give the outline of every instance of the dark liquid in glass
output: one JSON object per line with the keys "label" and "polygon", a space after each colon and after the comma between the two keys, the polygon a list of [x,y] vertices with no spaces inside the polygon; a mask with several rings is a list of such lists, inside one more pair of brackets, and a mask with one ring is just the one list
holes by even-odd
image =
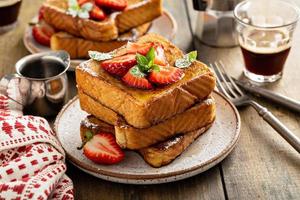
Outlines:
{"label": "dark liquid in glass", "polygon": [[21,3],[21,0],[10,0],[12,1],[6,0],[0,0],[0,26],[8,25],[14,23],[17,19]]}
{"label": "dark liquid in glass", "polygon": [[290,40],[289,36],[287,32],[283,30],[254,30],[245,34],[245,41],[241,43],[241,50],[243,55],[246,68],[248,71],[258,75],[268,76],[275,75],[282,72],[284,65],[290,50]]}
{"label": "dark liquid in glass", "polygon": [[252,52],[242,47],[241,48],[247,70],[255,74],[260,75],[268,76],[275,75],[281,72],[282,70],[290,50],[290,47],[282,51],[274,53],[258,53]]}

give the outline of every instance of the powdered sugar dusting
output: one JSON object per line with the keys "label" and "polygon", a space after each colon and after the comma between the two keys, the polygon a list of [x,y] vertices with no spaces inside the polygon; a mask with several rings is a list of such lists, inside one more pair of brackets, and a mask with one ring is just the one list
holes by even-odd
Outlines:
{"label": "powdered sugar dusting", "polygon": [[81,121],[81,125],[84,125],[82,126],[92,129],[100,128],[98,127],[100,126],[94,123],[89,120],[87,119],[89,118],[85,118],[85,119]]}
{"label": "powdered sugar dusting", "polygon": [[90,68],[88,64],[90,61],[89,59],[88,61],[87,61],[80,63],[80,64],[77,68],[83,71],[88,73],[93,76],[96,77],[98,76],[98,74]]}
{"label": "powdered sugar dusting", "polygon": [[210,98],[207,99],[202,102],[207,105],[211,105],[215,103],[214,99]]}

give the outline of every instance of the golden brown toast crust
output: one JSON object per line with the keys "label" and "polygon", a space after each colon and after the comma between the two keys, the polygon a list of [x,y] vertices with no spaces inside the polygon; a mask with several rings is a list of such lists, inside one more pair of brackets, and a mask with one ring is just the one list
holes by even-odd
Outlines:
{"label": "golden brown toast crust", "polygon": [[116,138],[117,142],[122,148],[133,149],[139,149],[164,141],[172,136],[177,135],[182,133],[184,134],[188,132],[196,130],[213,122],[215,118],[215,109],[216,109],[214,100],[211,98],[209,98],[188,109],[184,112],[176,115],[162,122],[152,126],[148,128],[139,129],[128,125],[120,125],[115,127]]}
{"label": "golden brown toast crust", "polygon": [[[169,118],[174,115],[182,112],[191,106],[196,102],[206,98],[213,90],[215,86],[215,79],[214,75],[205,64],[198,61],[196,61],[189,67],[184,69],[185,75],[182,80],[162,88],[157,88],[154,90],[143,90],[127,87],[124,83],[110,75],[99,66],[99,62],[91,60],[88,60],[76,68],[76,81],[79,89],[105,106],[113,110],[117,113],[123,116],[129,125],[139,128],[145,128]],[[172,65],[174,65],[176,59],[180,58],[184,55],[178,48],[162,37],[155,34],[148,34],[139,38],[138,43],[153,42],[160,42],[164,47],[167,60]]]}
{"label": "golden brown toast crust", "polygon": [[[208,129],[212,124],[204,127],[198,130],[187,133],[187,134],[175,136],[163,142],[138,150],[140,154],[148,164],[154,167],[160,167],[168,164],[181,154],[193,141]],[[113,126],[102,121],[91,115],[89,115],[81,122],[80,131],[81,139],[83,139],[85,132],[90,131],[95,134],[101,132],[105,132],[114,134],[114,126]]]}
{"label": "golden brown toast crust", "polygon": [[87,112],[88,113],[93,115],[99,119],[105,122],[116,126],[124,121],[123,117],[117,114],[117,113],[110,109],[104,106],[100,103],[95,100],[84,93],[83,92],[83,91],[79,89],[78,91],[78,95],[80,102],[81,109]]}
{"label": "golden brown toast crust", "polygon": [[162,14],[162,0],[147,0],[145,1],[137,4],[132,2],[132,5],[128,6],[128,8],[123,11],[123,12],[116,16],[116,25],[120,34],[127,31],[134,27],[138,26],[145,23],[145,22],[149,22],[158,17]]}
{"label": "golden brown toast crust", "polygon": [[109,108],[106,107],[92,98],[85,94],[79,89],[79,96],[81,108],[85,111],[106,122],[115,126],[116,138],[117,143],[123,148],[132,149],[134,150],[143,148],[165,140],[173,136],[178,134],[185,133],[196,130],[213,122],[215,118],[215,103],[212,97],[210,97],[202,102],[197,104],[183,112],[172,117],[164,121],[150,127],[141,129],[130,126],[124,121],[122,117]]}
{"label": "golden brown toast crust", "polygon": [[202,134],[211,127],[211,124],[208,125],[199,129],[195,131],[192,131],[182,135],[177,135],[168,140],[139,150],[139,152],[143,157],[146,162],[150,165],[154,167],[160,167],[168,164],[171,162],[190,146],[193,142],[195,140]]}
{"label": "golden brown toast crust", "polygon": [[59,32],[52,35],[50,45],[52,50],[63,50],[67,51],[72,59],[77,58],[88,58],[88,51],[92,50],[96,51],[105,52],[109,52],[120,47],[124,45],[129,41],[133,41],[145,34],[148,30],[152,23],[147,23],[132,29],[130,32],[124,33],[115,40],[104,42],[95,41],[89,40],[71,35],[66,32]]}
{"label": "golden brown toast crust", "polygon": [[81,121],[80,128],[80,135],[82,140],[83,140],[85,132],[90,131],[95,134],[96,134],[100,132],[105,132],[114,134],[114,126],[104,122],[91,115],[88,115],[85,119]]}
{"label": "golden brown toast crust", "polygon": [[93,20],[77,18],[74,18],[66,13],[67,7],[67,0],[48,0],[43,4],[44,12],[43,16],[45,21],[56,29],[64,31],[76,36],[80,36],[90,40],[101,41],[109,41],[118,38],[118,31],[113,18],[107,18],[106,20],[99,22]]}
{"label": "golden brown toast crust", "polygon": [[[161,0],[146,0],[138,2],[135,0],[128,0],[129,6],[122,12],[116,12],[112,14],[106,19],[100,22],[88,19],[74,18],[66,13],[67,7],[67,0],[48,0],[43,4],[44,8],[44,20],[49,24],[59,30],[64,31],[76,36],[80,36],[84,38],[89,40],[100,41],[108,41],[113,40],[117,38],[119,34],[127,31],[133,28],[151,21],[162,14]],[[153,10],[149,10],[150,7]],[[117,29],[120,27],[120,30]]]}

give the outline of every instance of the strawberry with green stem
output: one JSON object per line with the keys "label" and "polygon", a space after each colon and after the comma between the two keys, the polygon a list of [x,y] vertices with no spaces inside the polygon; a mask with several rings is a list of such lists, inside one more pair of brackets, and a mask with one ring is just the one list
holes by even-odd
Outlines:
{"label": "strawberry with green stem", "polygon": [[145,56],[138,54],[137,55],[137,59],[139,70],[150,75],[148,75],[148,80],[153,83],[159,85],[164,85],[176,82],[182,78],[184,74],[183,70],[181,69],[170,66],[164,66],[155,64],[155,61],[157,56],[156,52],[158,52],[153,48],[155,47],[151,47],[149,51]]}
{"label": "strawberry with green stem", "polygon": [[124,83],[126,83],[128,86],[137,88],[142,89],[152,89],[153,87],[146,77],[149,72],[153,70],[159,71],[159,66],[155,64],[154,63],[155,55],[155,51],[153,47],[152,46],[146,55],[146,56],[137,53],[136,56],[137,65],[136,65],[129,70],[122,79]]}
{"label": "strawberry with green stem", "polygon": [[120,162],[124,159],[125,155],[123,151],[121,149],[116,142],[114,134],[102,132],[95,134],[89,131],[86,131],[84,137],[83,142],[81,147],[78,147],[79,150],[82,149],[85,156],[89,159],[96,163],[101,164],[115,164]]}
{"label": "strawberry with green stem", "polygon": [[[118,51],[114,51],[107,53],[102,53],[94,51],[89,51],[90,57],[95,60],[101,61],[101,67],[103,68],[111,74],[121,76],[125,73],[126,74],[122,77],[122,81],[129,86],[142,89],[154,89],[152,84],[159,85],[165,85],[177,82],[184,76],[184,72],[182,68],[188,67],[195,61],[197,56],[197,52],[193,51],[176,60],[175,67],[168,65],[165,58],[163,46],[160,44],[149,42],[151,43],[144,43],[143,45],[135,43],[129,43],[124,49],[120,55]],[[161,55],[165,61],[162,65],[157,64],[157,58]],[[146,55],[142,55],[148,48],[151,48],[147,51]],[[136,55],[132,54],[136,52]]]}

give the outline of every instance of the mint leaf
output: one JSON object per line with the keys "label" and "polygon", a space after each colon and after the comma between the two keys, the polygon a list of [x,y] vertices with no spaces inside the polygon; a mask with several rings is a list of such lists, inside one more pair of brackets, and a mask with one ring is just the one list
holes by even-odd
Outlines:
{"label": "mint leaf", "polygon": [[86,3],[81,6],[81,10],[88,12],[90,12],[92,10],[93,6],[93,4],[88,2],[89,3]]}
{"label": "mint leaf", "polygon": [[93,8],[93,4],[91,3],[86,3],[81,6],[83,7],[80,7],[77,1],[78,0],[68,0],[68,7],[67,14],[70,15],[75,18],[76,17],[78,16],[79,18],[88,19],[90,17],[89,13],[92,9]]}
{"label": "mint leaf", "polygon": [[152,65],[153,67],[154,61],[155,60],[151,60],[148,62],[148,66],[150,66],[150,69]]}
{"label": "mint leaf", "polygon": [[147,54],[146,55],[146,56],[148,60],[148,62],[153,61],[155,58],[155,49],[152,47],[151,47]]}
{"label": "mint leaf", "polygon": [[68,5],[69,9],[71,7],[79,7],[77,0],[68,0]]}
{"label": "mint leaf", "polygon": [[[137,53],[136,60],[137,58],[137,66],[141,72],[146,73],[150,72],[152,69],[154,65],[155,54],[155,50],[152,46],[148,52],[147,52],[146,56],[144,56],[140,54]],[[159,66],[157,66],[154,68],[159,68]]]}
{"label": "mint leaf", "polygon": [[147,57],[146,57],[142,55],[137,53],[136,55],[137,63],[140,65],[145,65],[143,66],[148,65],[148,61]]}
{"label": "mint leaf", "polygon": [[189,52],[186,56],[188,57],[190,63],[191,62],[192,62],[196,60],[197,56],[197,51],[191,51],[193,52]]}
{"label": "mint leaf", "polygon": [[71,15],[72,17],[76,17],[78,12],[79,9],[80,11],[80,8],[78,4],[77,0],[68,0],[68,7],[67,14]]}
{"label": "mint leaf", "polygon": [[184,58],[179,58],[181,59],[177,59],[175,62],[175,67],[181,68],[185,68],[190,66],[191,62],[188,62],[190,61]]}
{"label": "mint leaf", "polygon": [[74,9],[70,9],[70,7],[67,12],[67,14],[73,16],[71,17],[76,17],[78,12],[78,11]]}
{"label": "mint leaf", "polygon": [[160,67],[158,65],[154,64],[153,66],[152,64],[152,70],[156,72],[160,72]]}
{"label": "mint leaf", "polygon": [[114,53],[113,52],[105,53],[94,51],[88,51],[89,57],[93,59],[94,60],[101,61],[111,59],[114,57]]}
{"label": "mint leaf", "polygon": [[196,60],[197,56],[197,51],[193,51],[185,55],[183,56],[185,57],[176,60],[175,62],[175,66],[179,68],[185,68],[189,67],[192,63],[193,62]]}
{"label": "mint leaf", "polygon": [[89,12],[81,10],[80,9],[77,13],[78,17],[84,19],[88,19],[89,17]]}
{"label": "mint leaf", "polygon": [[141,78],[146,76],[146,74],[142,72],[138,66],[139,65],[136,65],[130,69],[130,73],[137,77],[141,77]]}

